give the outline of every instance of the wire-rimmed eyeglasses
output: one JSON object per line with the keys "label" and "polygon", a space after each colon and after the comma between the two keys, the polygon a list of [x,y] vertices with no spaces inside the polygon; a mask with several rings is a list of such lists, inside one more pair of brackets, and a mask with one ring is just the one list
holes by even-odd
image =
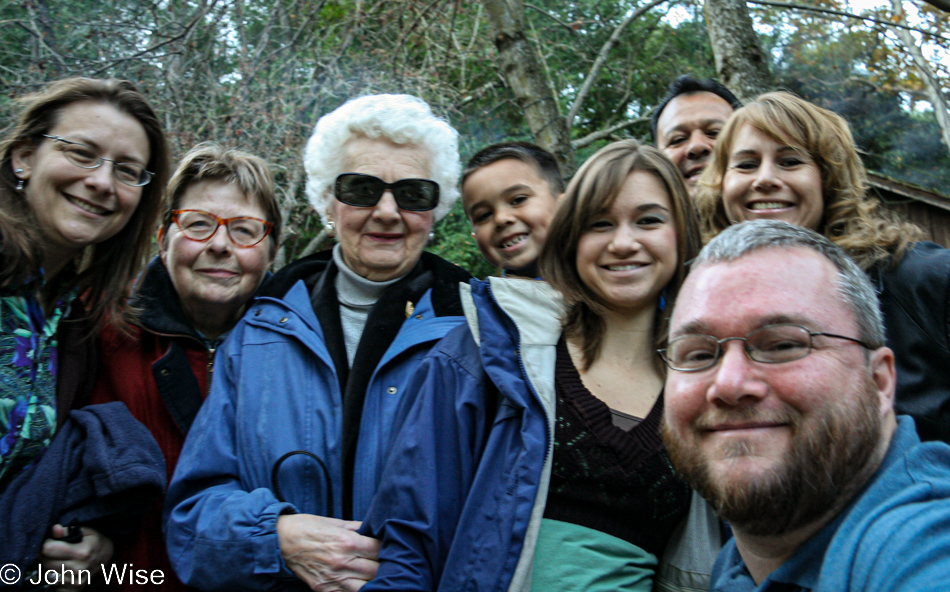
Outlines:
{"label": "wire-rimmed eyeglasses", "polygon": [[43,134],[42,136],[53,141],[60,143],[63,154],[72,164],[85,169],[95,169],[101,166],[105,160],[113,163],[112,174],[116,180],[126,185],[138,187],[146,185],[150,182],[154,174],[138,164],[120,162],[100,156],[93,148],[81,143],[67,140],[60,137]]}
{"label": "wire-rimmed eyeglasses", "polygon": [[871,350],[876,348],[856,338],[825,332],[814,332],[803,326],[789,323],[767,325],[749,332],[743,337],[730,337],[719,339],[713,336],[701,334],[688,334],[677,337],[670,342],[667,348],[656,350],[667,365],[674,370],[684,372],[696,372],[708,369],[716,365],[723,354],[723,343],[734,340],[744,341],[744,350],[750,359],[758,362],[772,364],[788,362],[804,358],[815,349],[813,339],[816,335],[846,340]]}

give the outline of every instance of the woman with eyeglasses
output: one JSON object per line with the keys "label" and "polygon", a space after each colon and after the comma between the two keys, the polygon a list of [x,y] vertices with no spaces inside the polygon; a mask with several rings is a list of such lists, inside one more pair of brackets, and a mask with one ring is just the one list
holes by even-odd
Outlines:
{"label": "woman with eyeglasses", "polygon": [[747,220],[778,219],[819,232],[845,250],[870,276],[879,292],[887,333],[887,345],[895,351],[898,379],[895,405],[897,412],[913,416],[921,439],[950,441],[950,344],[950,250],[920,239],[920,229],[880,208],[878,200],[869,194],[867,177],[847,122],[836,114],[786,92],[767,93],[735,112],[719,135],[710,163],[699,182],[698,208],[705,238],[710,239],[730,225]]}
{"label": "woman with eyeglasses", "polygon": [[423,250],[435,222],[447,214],[459,195],[457,133],[422,101],[408,95],[376,95],[354,99],[319,120],[305,152],[308,198],[339,243],[330,251],[307,257],[280,270],[265,286],[217,354],[211,393],[192,425],[166,500],[168,552],[183,582],[204,589],[312,589],[355,590],[376,574],[378,542],[356,532],[375,492],[399,417],[397,410],[412,393],[405,388],[424,357],[442,336],[463,322],[458,284],[471,278],[467,272]]}
{"label": "woman with eyeglasses", "polygon": [[[125,304],[125,294],[150,249],[150,231],[158,214],[167,173],[168,152],[162,127],[149,102],[127,81],[73,78],[57,81],[36,94],[24,97],[18,120],[0,144],[0,493],[23,491],[24,483],[50,470],[42,460],[67,422],[70,411],[87,403],[95,366],[95,332],[108,318],[124,329],[134,317],[134,310]],[[51,528],[39,554],[45,569],[86,569],[108,560],[113,545],[94,528],[69,529],[58,523]],[[32,498],[32,506],[5,518],[13,522],[28,516],[42,520],[43,499]]]}
{"label": "woman with eyeglasses", "polygon": [[[210,387],[216,351],[264,279],[276,253],[281,231],[281,213],[268,163],[250,154],[209,143],[197,145],[183,157],[168,186],[166,207],[157,238],[159,252],[136,283],[130,304],[140,312],[130,334],[108,325],[100,336],[100,371],[91,402],[123,401],[137,419],[147,426],[163,451],[168,479],[172,476],[188,430]],[[165,573],[162,590],[185,590],[185,586],[175,577],[164,546],[159,502],[125,540],[118,541],[114,564],[142,566]],[[109,587],[115,590],[139,590],[139,583],[130,581]]]}
{"label": "woman with eyeglasses", "polygon": [[364,590],[464,590],[579,591],[653,590],[661,554],[690,505],[691,491],[674,473],[659,435],[664,369],[654,350],[665,341],[666,313],[686,273],[685,263],[698,253],[699,235],[692,205],[679,171],[662,153],[633,139],[607,145],[583,164],[560,199],[538,265],[547,282],[505,278],[473,283],[465,297],[468,324],[452,332],[426,360],[412,389],[416,394],[397,438],[374,505],[366,520],[366,531],[383,539],[378,576]]}

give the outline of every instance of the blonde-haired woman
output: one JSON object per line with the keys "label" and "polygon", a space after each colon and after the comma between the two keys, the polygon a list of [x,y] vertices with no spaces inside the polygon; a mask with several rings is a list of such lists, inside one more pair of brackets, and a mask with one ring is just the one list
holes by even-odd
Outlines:
{"label": "blonde-haired woman", "polygon": [[719,135],[712,158],[701,180],[697,201],[703,233],[707,240],[731,224],[753,219],[780,219],[817,231],[839,245],[870,275],[880,293],[889,346],[894,350],[898,367],[897,412],[914,416],[921,438],[950,441],[950,375],[945,370],[950,363],[950,251],[931,242],[918,241],[920,230],[883,210],[869,193],[866,174],[847,123],[840,116],[784,91],[764,94],[735,112]]}
{"label": "blonde-haired woman", "polygon": [[[140,312],[130,334],[113,325],[105,327],[100,336],[100,372],[91,397],[93,404],[119,400],[149,429],[162,450],[168,480],[172,476],[188,430],[210,387],[215,353],[265,278],[279,243],[282,220],[271,173],[265,160],[244,152],[208,143],[196,146],[185,155],[169,182],[168,197],[158,236],[159,251],[135,285],[131,303]],[[162,508],[159,502],[118,546],[114,563],[144,566],[165,573],[162,589],[170,592],[186,588],[173,574],[162,536]],[[136,591],[138,585],[128,580],[109,589]]]}

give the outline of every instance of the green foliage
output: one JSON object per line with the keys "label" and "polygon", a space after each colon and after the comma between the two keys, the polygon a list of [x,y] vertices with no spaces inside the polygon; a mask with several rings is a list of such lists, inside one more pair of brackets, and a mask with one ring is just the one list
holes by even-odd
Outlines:
{"label": "green foliage", "polygon": [[896,72],[893,68],[902,58],[881,39],[882,31],[849,23],[835,27],[818,28],[819,22],[797,28],[779,43],[777,38],[772,39],[774,49],[784,58],[773,66],[779,85],[839,114],[848,121],[867,168],[895,179],[943,192],[950,183],[950,153],[940,140],[940,131],[932,114],[909,109],[909,103],[916,94],[910,90],[919,87],[919,81],[902,66]]}
{"label": "green foliage", "polygon": [[[607,66],[599,73],[592,92],[584,102],[572,129],[572,137],[579,138],[621,122],[649,116],[671,81],[681,74],[690,74],[700,77],[715,76],[714,62],[703,18],[701,3],[676,3],[686,9],[691,17],[675,27],[662,19],[670,5],[661,5],[649,11],[628,26],[608,55]],[[545,59],[563,113],[567,113],[601,49],[627,15],[646,2],[587,0],[583,2],[545,3],[543,10],[527,10],[537,44]],[[649,123],[642,123],[617,133],[589,147],[578,155],[578,162],[610,141],[633,136],[649,142]]]}
{"label": "green foliage", "polygon": [[490,275],[496,275],[497,269],[488,263],[482,256],[471,234],[471,227],[462,207],[460,199],[447,216],[436,225],[434,238],[427,247],[427,251],[431,252],[468,270],[476,277],[482,279]]}
{"label": "green foliage", "polygon": [[[93,1],[24,0],[0,4],[0,126],[9,125],[15,112],[13,99],[67,74],[131,78],[149,95],[162,116],[178,156],[198,141],[213,140],[259,153],[271,162],[284,203],[287,230],[280,256],[285,263],[297,257],[322,230],[305,199],[301,152],[318,118],[353,97],[368,93],[405,92],[421,96],[460,131],[462,161],[487,144],[507,140],[532,140],[522,113],[495,62],[496,51],[481,2],[458,0],[168,0],[157,4],[141,0]],[[928,186],[946,186],[950,169],[946,148],[939,144],[931,115],[907,109],[920,95],[920,81],[891,36],[861,21],[835,21],[806,12],[758,6],[752,12],[780,83],[849,117],[872,168]],[[714,78],[715,69],[700,0],[672,0],[645,13],[621,33],[572,125],[573,139],[649,116],[671,80],[683,73]],[[626,16],[647,0],[552,0],[525,5],[525,31],[540,52],[560,113],[567,114],[602,48]],[[480,256],[459,205],[438,227],[429,249],[483,277],[495,271]],[[636,122],[576,151],[578,164],[607,142],[633,136],[649,142],[648,124]],[[925,7],[918,11],[921,25],[944,35],[950,28],[947,15]],[[674,26],[664,17],[674,6],[686,16]],[[944,81],[950,79],[946,61],[935,60],[934,68]],[[843,10],[841,0],[816,0],[813,5]]]}

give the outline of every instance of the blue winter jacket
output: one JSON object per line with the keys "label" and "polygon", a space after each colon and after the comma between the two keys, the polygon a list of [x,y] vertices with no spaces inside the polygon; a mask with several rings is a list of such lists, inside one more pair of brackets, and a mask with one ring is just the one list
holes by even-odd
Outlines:
{"label": "blue winter jacket", "polygon": [[417,379],[408,388],[417,393],[404,421],[377,497],[364,520],[363,533],[383,539],[378,576],[362,590],[480,590],[529,590],[534,548],[548,491],[551,469],[555,404],[554,375],[556,345],[561,335],[560,318],[563,306],[557,293],[544,283],[530,280],[491,278],[489,282],[472,282],[470,299],[462,295],[469,326],[454,329],[419,367]]}
{"label": "blue winter jacket", "polygon": [[[311,287],[331,265],[326,254],[277,275],[268,286],[291,285],[285,293],[257,298],[217,353],[212,388],[189,433],[166,500],[166,538],[171,562],[184,583],[204,589],[235,590],[308,589],[288,570],[281,557],[276,530],[277,517],[286,512],[361,519],[377,488],[392,435],[399,425],[393,420],[424,357],[440,338],[464,321],[458,303],[458,281],[470,277],[465,271],[424,252],[420,263],[429,275],[420,276],[433,285],[411,306],[398,303],[400,328],[370,376],[361,414],[350,483],[346,483],[343,457],[344,405],[338,373],[311,300]],[[283,455],[298,450],[307,452],[288,458],[272,476],[275,466]],[[344,515],[344,497],[352,499],[352,516]],[[439,310],[457,310],[458,314],[437,316]],[[393,295],[392,286],[379,302]],[[454,298],[454,304],[434,301]]]}

